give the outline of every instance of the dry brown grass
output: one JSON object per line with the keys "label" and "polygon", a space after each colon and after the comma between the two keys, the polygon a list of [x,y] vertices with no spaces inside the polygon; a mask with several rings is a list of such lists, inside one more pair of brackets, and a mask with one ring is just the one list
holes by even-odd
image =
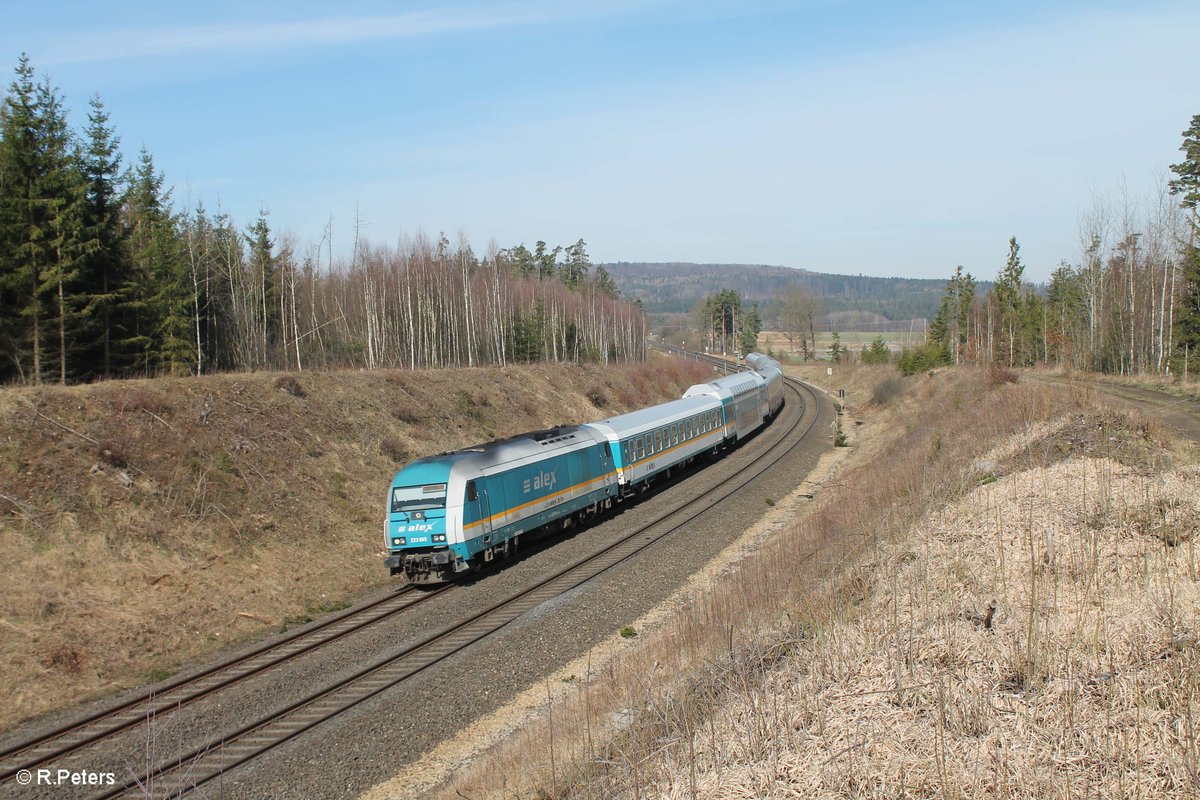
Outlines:
{"label": "dry brown grass", "polygon": [[637,386],[637,404],[674,398],[705,373],[693,365],[657,360],[645,365],[607,368],[530,366],[501,369],[284,375],[255,374],[105,383],[81,387],[0,389],[0,676],[0,726],[92,695],[165,677],[185,662],[229,643],[344,604],[354,594],[388,580],[380,562],[382,497],[399,461],[559,423],[595,419],[597,412],[584,394],[595,385]]}
{"label": "dry brown grass", "polygon": [[[1140,422],[1079,405],[1068,393],[1023,384],[994,386],[981,374],[950,371],[918,378],[898,404],[868,423],[870,462],[844,472],[810,513],[741,564],[720,587],[687,603],[657,630],[643,630],[622,656],[599,663],[558,693],[547,690],[548,709],[490,759],[455,776],[444,797],[997,797],[1195,796],[1200,660],[1194,517],[1200,473],[1166,450]],[[999,482],[977,467],[986,458],[996,461]],[[1063,442],[1091,449],[1086,457]]]}

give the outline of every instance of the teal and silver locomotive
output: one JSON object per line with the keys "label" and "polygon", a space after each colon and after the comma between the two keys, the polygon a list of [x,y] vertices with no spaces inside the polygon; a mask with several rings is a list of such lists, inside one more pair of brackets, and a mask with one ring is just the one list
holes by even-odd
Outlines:
{"label": "teal and silver locomotive", "polygon": [[774,361],[763,365],[766,375],[750,370],[691,387],[681,399],[598,421],[525,434],[411,462],[395,475],[389,489],[384,533],[388,554],[384,562],[393,575],[402,573],[413,583],[446,581],[516,551],[523,535],[538,529],[561,530],[605,511],[621,499],[646,490],[654,482],[699,458],[717,453],[759,429],[782,403],[782,377]]}

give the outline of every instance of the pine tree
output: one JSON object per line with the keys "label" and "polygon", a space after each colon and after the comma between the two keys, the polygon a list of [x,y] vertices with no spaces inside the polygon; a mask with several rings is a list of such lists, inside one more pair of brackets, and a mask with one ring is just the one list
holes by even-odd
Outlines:
{"label": "pine tree", "polygon": [[533,276],[537,270],[534,254],[522,243],[501,252],[501,256],[512,270],[517,274],[523,277]]}
{"label": "pine tree", "polygon": [[971,311],[974,304],[974,297],[976,281],[969,272],[963,273],[961,265],[956,267],[956,317],[957,333],[954,359],[956,364],[971,355],[969,331]]}
{"label": "pine tree", "polygon": [[569,288],[576,288],[587,279],[591,265],[590,259],[586,252],[586,244],[582,238],[564,250],[564,260],[559,269],[559,279]]}
{"label": "pine tree", "polygon": [[83,212],[84,186],[61,98],[47,78],[35,85],[28,57],[22,54],[8,96],[0,109],[0,296],[4,301],[4,313],[0,320],[0,337],[11,360],[11,370],[24,380],[39,384],[53,367],[59,381],[65,381],[77,350],[75,340],[76,309],[75,282],[89,246]]}
{"label": "pine tree", "polygon": [[614,299],[618,298],[620,293],[615,281],[607,270],[602,266],[597,266],[594,276],[594,282],[596,289],[608,297]]}
{"label": "pine tree", "polygon": [[838,332],[834,331],[831,338],[831,342],[829,350],[829,357],[831,362],[841,362],[844,352],[840,340],[840,336]]}
{"label": "pine tree", "polygon": [[950,336],[950,325],[953,318],[952,311],[954,286],[953,279],[947,283],[939,308],[930,324],[928,335],[928,340],[932,343],[936,343],[948,349]]}
{"label": "pine tree", "polygon": [[740,345],[743,356],[755,350],[757,346],[758,337],[762,329],[762,321],[757,302],[753,302],[750,309],[741,313],[740,324]]}
{"label": "pine tree", "polygon": [[1181,194],[1181,206],[1195,212],[1200,204],[1200,113],[1192,117],[1190,127],[1182,133],[1184,141],[1180,148],[1185,154],[1184,160],[1177,164],[1172,164],[1170,168],[1178,177],[1168,182],[1171,194]]}
{"label": "pine tree", "polygon": [[91,322],[88,332],[92,339],[88,354],[97,375],[110,376],[114,369],[114,325],[117,320],[115,314],[126,279],[127,268],[121,240],[120,205],[122,191],[122,170],[118,136],[108,124],[109,116],[97,95],[91,99],[86,146],[81,155],[82,171],[87,187],[85,212],[89,235],[94,244],[82,267],[81,289],[85,306],[82,311]]}
{"label": "pine tree", "polygon": [[80,156],[68,125],[61,98],[47,77],[38,86],[39,105],[42,109],[42,155],[44,163],[40,194],[45,204],[48,226],[47,231],[51,260],[44,273],[42,286],[52,309],[59,382],[65,384],[69,374],[74,377],[79,367],[73,362],[82,361],[79,330],[85,318],[78,292],[80,275],[86,259],[95,249],[96,243],[87,224],[86,213],[86,181],[80,166]]}
{"label": "pine tree", "polygon": [[[273,252],[275,246],[267,218],[268,213],[264,208],[248,230],[245,237],[249,250],[249,267],[256,291],[256,304],[261,351],[261,366],[268,364],[278,340],[281,326],[280,299],[282,290],[276,257]],[[443,241],[448,246],[448,242],[443,235],[438,242],[444,255]]]}
{"label": "pine tree", "polygon": [[1182,268],[1182,282],[1179,304],[1175,313],[1175,339],[1178,357],[1186,360],[1185,370],[1192,376],[1200,374],[1200,247],[1191,244],[1185,252]]}
{"label": "pine tree", "polygon": [[1174,339],[1178,357],[1184,359],[1184,370],[1195,374],[1200,371],[1200,114],[1192,116],[1191,125],[1183,134],[1184,141],[1180,148],[1185,154],[1185,160],[1170,166],[1178,177],[1169,182],[1170,192],[1181,195],[1180,205],[1191,212],[1189,241],[1185,247],[1182,268],[1182,287],[1175,315]]}
{"label": "pine tree", "polygon": [[39,383],[42,375],[43,326],[44,322],[43,272],[50,259],[45,238],[45,205],[38,195],[42,164],[40,156],[41,110],[34,80],[34,72],[27,55],[21,55],[0,116],[0,299],[4,300],[2,317],[4,348],[12,360],[11,369],[25,382]]}
{"label": "pine tree", "polygon": [[534,259],[537,269],[537,273],[540,280],[547,280],[555,276],[556,270],[556,263],[558,255],[562,248],[556,246],[552,251],[548,251],[546,242],[540,240],[535,243]]}
{"label": "pine tree", "polygon": [[1021,296],[1023,269],[1019,254],[1019,244],[1014,236],[1009,241],[1010,252],[1005,266],[998,275],[994,291],[1004,333],[1008,365],[1013,367],[1017,360],[1022,332],[1021,328],[1023,304]]}
{"label": "pine tree", "polygon": [[869,348],[863,351],[861,357],[862,362],[866,364],[887,364],[890,359],[890,350],[886,342],[881,335],[877,335],[872,341]]}
{"label": "pine tree", "polygon": [[124,343],[132,352],[131,370],[143,374],[181,374],[191,371],[193,363],[192,320],[190,288],[170,202],[170,190],[163,190],[163,175],[157,171],[148,150],[142,148],[126,195],[123,214],[126,231],[125,238],[131,272],[130,281],[122,290],[122,310],[127,317]]}
{"label": "pine tree", "polygon": [[1047,359],[1053,359],[1058,365],[1075,360],[1075,356],[1086,346],[1082,340],[1086,309],[1082,274],[1063,262],[1052,274],[1047,289],[1046,307],[1048,352]]}

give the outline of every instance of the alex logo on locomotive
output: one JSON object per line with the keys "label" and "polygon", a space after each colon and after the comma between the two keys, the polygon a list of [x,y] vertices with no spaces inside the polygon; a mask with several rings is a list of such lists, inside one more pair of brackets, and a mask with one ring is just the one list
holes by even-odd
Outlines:
{"label": "alex logo on locomotive", "polygon": [[528,494],[533,490],[550,490],[557,484],[556,469],[548,472],[540,472],[531,479],[525,479],[523,482],[523,493]]}

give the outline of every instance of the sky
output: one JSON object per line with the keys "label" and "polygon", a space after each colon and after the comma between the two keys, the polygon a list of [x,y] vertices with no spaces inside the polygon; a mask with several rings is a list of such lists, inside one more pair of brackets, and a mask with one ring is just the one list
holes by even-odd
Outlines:
{"label": "sky", "polygon": [[1096,201],[1144,203],[1181,157],[1182,132],[1200,109],[1200,2],[1141,2],[922,2],[647,0],[376,2],[73,2],[0,0],[0,58],[13,68],[22,53],[58,87],[80,128],[94,94],[106,104],[128,162],[147,147],[181,210],[202,202],[247,226],[264,208],[275,231],[292,235],[301,253],[314,248],[329,228],[335,255],[350,253],[356,228],[369,242],[392,245],[412,235],[464,234],[477,251],[540,240],[565,245],[584,238],[593,261],[678,261],[773,264],[833,273],[945,278],[959,265],[987,280],[1003,266],[1011,235],[1019,238],[1027,278],[1043,282],[1061,261],[1079,261],[1079,219]]}

